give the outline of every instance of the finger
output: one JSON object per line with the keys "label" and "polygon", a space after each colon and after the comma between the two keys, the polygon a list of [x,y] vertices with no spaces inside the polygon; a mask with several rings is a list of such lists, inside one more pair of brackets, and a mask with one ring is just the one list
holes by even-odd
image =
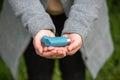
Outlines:
{"label": "finger", "polygon": [[53,51],[44,52],[43,55],[44,57],[53,59],[54,58],[62,58],[66,56],[66,52],[62,51],[59,52],[55,50],[51,50]]}
{"label": "finger", "polygon": [[48,51],[47,47],[44,47],[43,50],[44,52]]}
{"label": "finger", "polygon": [[61,50],[57,50],[58,55],[61,55],[66,56],[66,53],[68,52]]}
{"label": "finger", "polygon": [[58,58],[62,58],[65,57],[67,52],[63,50],[57,50],[57,52],[56,56],[58,56]]}
{"label": "finger", "polygon": [[48,51],[53,50],[56,48],[51,46],[49,47],[47,47],[47,49]]}
{"label": "finger", "polygon": [[79,47],[73,50],[68,52],[67,55],[72,55],[76,53],[79,49]]}
{"label": "finger", "polygon": [[51,50],[53,51],[49,51],[43,52],[43,56],[45,57],[50,56],[52,56],[56,54],[56,50]]}
{"label": "finger", "polygon": [[35,49],[36,54],[40,56],[42,56],[42,53],[38,50],[40,49]]}
{"label": "finger", "polygon": [[64,51],[67,52],[68,50],[66,46],[64,47],[56,47],[56,50],[60,51]]}
{"label": "finger", "polygon": [[70,51],[75,49],[79,47],[80,48],[81,47],[81,43],[77,41],[73,40],[72,40],[71,44],[68,45],[68,50]]}
{"label": "finger", "polygon": [[33,42],[34,47],[37,51],[38,49],[41,54],[43,51],[43,46],[39,38],[37,37],[35,37],[33,41]]}

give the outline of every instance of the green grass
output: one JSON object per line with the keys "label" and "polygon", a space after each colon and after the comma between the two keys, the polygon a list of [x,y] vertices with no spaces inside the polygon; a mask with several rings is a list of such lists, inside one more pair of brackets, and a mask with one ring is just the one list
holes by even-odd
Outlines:
{"label": "green grass", "polygon": [[[101,70],[98,75],[96,79],[97,80],[120,80],[120,1],[118,0],[109,0],[108,3],[109,9],[110,23],[111,27],[111,31],[112,35],[115,48],[114,54],[111,57],[106,63]],[[0,80],[12,80],[12,75],[11,77],[10,71],[3,61],[2,60],[1,58],[0,61]],[[24,59],[22,56],[19,68],[18,79],[19,80],[27,80],[27,76],[26,69],[24,61]],[[56,66],[54,70],[53,80],[63,80],[60,77],[61,73],[60,73],[59,69],[58,65],[59,66],[57,59],[56,62],[55,66]],[[87,79],[85,80],[92,80],[92,79],[88,70],[86,70]],[[1,2],[2,0],[0,2],[0,6],[2,2]],[[1,5],[0,7],[1,9]]]}

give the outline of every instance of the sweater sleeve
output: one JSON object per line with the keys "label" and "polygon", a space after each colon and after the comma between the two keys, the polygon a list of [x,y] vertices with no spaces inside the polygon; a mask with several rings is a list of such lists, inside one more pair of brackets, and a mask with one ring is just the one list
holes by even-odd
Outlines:
{"label": "sweater sleeve", "polygon": [[91,26],[98,17],[99,10],[102,6],[102,5],[105,0],[74,0],[74,2],[72,6],[71,5],[71,10],[70,10],[68,18],[65,23],[64,26],[64,30],[63,28],[62,34],[67,33],[78,33],[82,38],[84,43],[85,38],[86,38],[89,31],[90,30],[93,28]]}
{"label": "sweater sleeve", "polygon": [[20,18],[21,21],[24,27],[26,27],[28,30],[32,35],[34,37],[36,33],[40,30],[45,29],[49,29],[53,31],[54,32],[55,32],[55,28],[53,23],[48,13],[46,13],[44,8],[40,1],[41,0],[8,0],[10,5],[12,8],[14,12],[16,17]]}

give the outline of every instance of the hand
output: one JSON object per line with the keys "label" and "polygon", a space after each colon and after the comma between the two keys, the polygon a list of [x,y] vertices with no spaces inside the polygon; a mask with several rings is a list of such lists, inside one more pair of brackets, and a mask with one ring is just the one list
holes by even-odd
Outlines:
{"label": "hand", "polygon": [[40,31],[39,31],[33,39],[33,43],[36,53],[41,56],[47,58],[62,58],[66,56],[67,49],[66,49],[62,47],[47,47],[42,44],[41,39],[44,35],[52,37],[56,36],[54,34],[54,33],[49,30],[42,30]]}
{"label": "hand", "polygon": [[44,47],[44,49],[43,53],[46,58],[54,58],[52,59],[57,58],[61,58],[65,57],[67,52],[68,52],[66,47],[55,47],[49,46],[51,47]]}
{"label": "hand", "polygon": [[81,47],[82,45],[82,39],[80,35],[78,34],[73,33],[69,34],[68,33],[63,35],[64,36],[69,38],[70,40],[71,38],[71,43],[67,46],[66,46],[68,50],[67,55],[72,55],[76,53]]}

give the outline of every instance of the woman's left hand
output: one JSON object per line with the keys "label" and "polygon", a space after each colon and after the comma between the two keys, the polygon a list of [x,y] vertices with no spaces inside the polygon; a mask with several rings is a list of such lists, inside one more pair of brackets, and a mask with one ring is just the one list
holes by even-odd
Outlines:
{"label": "woman's left hand", "polygon": [[81,48],[82,44],[82,39],[80,35],[75,33],[67,33],[62,36],[64,36],[70,39],[71,40],[70,44],[66,46],[68,50],[67,55],[73,55],[74,54]]}

